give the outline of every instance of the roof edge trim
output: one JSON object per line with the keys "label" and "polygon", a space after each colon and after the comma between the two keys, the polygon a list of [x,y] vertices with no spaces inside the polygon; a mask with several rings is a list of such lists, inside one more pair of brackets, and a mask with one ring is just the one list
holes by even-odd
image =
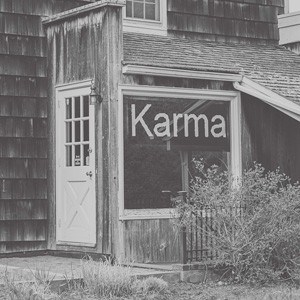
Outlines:
{"label": "roof edge trim", "polygon": [[275,108],[280,111],[300,122],[300,106],[297,104],[286,98],[281,96],[274,92],[258,84],[247,78],[243,77],[241,83],[237,82],[234,83],[234,88],[240,91],[259,99]]}
{"label": "roof edge trim", "polygon": [[123,75],[145,75],[152,76],[171,77],[180,78],[199,79],[234,82],[242,80],[242,75],[238,74],[228,73],[201,71],[186,70],[180,69],[169,68],[155,67],[139,65],[125,65],[122,69]]}
{"label": "roof edge trim", "polygon": [[63,21],[66,19],[73,17],[77,17],[82,14],[87,12],[107,6],[113,6],[122,7],[126,4],[126,0],[101,0],[103,1],[98,1],[93,3],[77,7],[73,9],[69,10],[53,15],[49,17],[43,17],[42,20],[43,25],[49,25],[55,22]]}

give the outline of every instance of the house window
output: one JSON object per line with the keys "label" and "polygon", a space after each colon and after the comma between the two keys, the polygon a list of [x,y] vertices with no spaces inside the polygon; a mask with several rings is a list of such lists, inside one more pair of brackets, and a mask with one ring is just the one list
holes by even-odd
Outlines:
{"label": "house window", "polygon": [[158,21],[160,20],[160,0],[127,0],[126,3],[126,17],[129,18],[133,18]]}
{"label": "house window", "polygon": [[163,35],[167,35],[167,0],[126,0],[126,6],[123,10],[124,21],[123,24],[124,24],[123,28],[125,32],[131,32],[148,34]]}
{"label": "house window", "polygon": [[227,169],[229,161],[230,145],[229,102],[223,101],[159,98],[142,98],[125,95],[123,107],[124,149],[124,209],[145,209],[172,208],[172,200],[177,196],[179,191],[188,190],[189,182],[197,174],[193,160],[203,158],[206,166],[216,165],[222,170]]}

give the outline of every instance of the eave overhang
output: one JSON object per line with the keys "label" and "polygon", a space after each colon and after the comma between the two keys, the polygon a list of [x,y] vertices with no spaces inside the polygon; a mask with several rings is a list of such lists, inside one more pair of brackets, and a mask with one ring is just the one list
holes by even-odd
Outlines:
{"label": "eave overhang", "polygon": [[236,74],[216,72],[198,71],[179,69],[156,67],[137,65],[124,65],[122,71],[124,75],[142,75],[166,77],[195,79],[204,80],[227,81],[232,82],[235,89],[239,91],[250,95],[257,98],[289,116],[300,122],[300,105],[299,105],[288,99],[257,83],[241,74]]}

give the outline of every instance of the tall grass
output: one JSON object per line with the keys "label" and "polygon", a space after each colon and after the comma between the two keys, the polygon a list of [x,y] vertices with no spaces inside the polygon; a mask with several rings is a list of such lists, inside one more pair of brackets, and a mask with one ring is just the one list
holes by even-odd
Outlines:
{"label": "tall grass", "polygon": [[6,273],[5,278],[5,293],[10,300],[67,300],[84,299],[88,300],[101,299],[155,299],[163,299],[168,290],[168,284],[162,279],[150,277],[139,281],[133,274],[131,267],[125,267],[118,264],[112,264],[110,260],[97,262],[90,259],[82,261],[82,281],[79,281],[75,278],[66,278],[66,283],[67,289],[59,294],[51,291],[51,285],[54,279],[49,270],[41,269],[37,269],[31,272],[31,277],[24,278],[20,281]]}
{"label": "tall grass", "polygon": [[100,297],[104,297],[108,298],[115,297],[128,296],[132,294],[132,286],[135,279],[131,274],[131,267],[124,267],[118,264],[112,265],[109,260],[97,262],[89,260],[83,263],[82,268],[83,281],[85,289],[91,294]]}
{"label": "tall grass", "polygon": [[13,300],[52,300],[58,299],[57,295],[53,293],[50,288],[51,283],[54,279],[54,275],[50,275],[50,271],[43,268],[37,268],[35,271],[31,270],[31,276],[27,276],[23,275],[16,280],[15,276],[9,274],[6,269],[4,280],[4,291],[8,299]]}

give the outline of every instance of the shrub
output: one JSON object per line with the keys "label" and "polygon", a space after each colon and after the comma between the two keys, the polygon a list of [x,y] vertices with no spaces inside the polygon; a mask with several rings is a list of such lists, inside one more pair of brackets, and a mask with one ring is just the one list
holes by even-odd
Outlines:
{"label": "shrub", "polygon": [[[200,175],[192,179],[188,201],[177,200],[176,207],[181,216],[180,225],[190,228],[191,226],[211,238],[214,250],[218,253],[218,258],[214,261],[214,265],[219,268],[223,268],[235,281],[259,281],[266,282],[290,279],[297,279],[296,269],[300,260],[300,188],[298,183],[292,184],[290,178],[283,174],[279,170],[267,172],[261,165],[257,164],[251,169],[244,172],[241,179],[232,178],[228,172],[220,172],[217,166],[212,166],[205,170],[203,162],[198,160],[195,164]],[[211,226],[203,226],[203,222],[194,223],[192,216],[202,217],[203,210],[210,211],[209,221]]]}

